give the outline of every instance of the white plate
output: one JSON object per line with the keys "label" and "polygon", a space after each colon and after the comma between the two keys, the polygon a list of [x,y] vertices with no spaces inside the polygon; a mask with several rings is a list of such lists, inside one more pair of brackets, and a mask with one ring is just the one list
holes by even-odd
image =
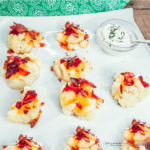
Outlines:
{"label": "white plate", "polygon": [[[35,141],[40,141],[46,146],[47,150],[62,150],[69,136],[73,134],[77,126],[84,126],[89,129],[99,137],[101,147],[105,150],[119,150],[121,146],[112,146],[107,143],[115,143],[122,142],[123,138],[122,137],[123,129],[127,128],[131,123],[132,119],[136,118],[146,122],[150,125],[149,119],[150,109],[149,110],[150,102],[150,96],[145,100],[139,104],[137,104],[134,108],[128,109],[121,108],[111,96],[110,93],[110,88],[113,82],[113,76],[116,72],[124,70],[125,71],[134,71],[137,75],[141,74],[146,81],[150,83],[150,73],[149,69],[150,61],[150,52],[148,46],[141,43],[138,48],[131,52],[130,55],[119,57],[112,56],[105,53],[100,47],[95,34],[96,34],[97,26],[103,21],[114,18],[124,19],[134,24],[133,15],[133,9],[126,9],[117,11],[102,13],[83,15],[76,16],[52,17],[0,17],[0,47],[1,51],[0,60],[0,65],[6,59],[7,51],[6,41],[10,27],[13,22],[20,23],[31,29],[34,29],[38,31],[42,31],[45,36],[45,41],[47,44],[45,48],[37,48],[32,51],[36,57],[42,58],[43,66],[40,77],[31,86],[32,89],[36,90],[41,100],[46,103],[42,108],[43,112],[39,121],[35,127],[31,129],[29,125],[18,124],[14,124],[7,120],[7,113],[10,109],[14,100],[20,100],[20,92],[9,88],[1,75],[0,76],[0,145],[7,145],[16,141],[20,134],[26,134],[34,138]],[[100,107],[100,111],[95,120],[89,122],[66,116],[62,114],[59,99],[59,93],[61,86],[65,83],[59,82],[54,73],[50,71],[50,67],[53,65],[53,61],[61,55],[65,55],[66,51],[61,48],[56,40],[56,33],[62,29],[67,21],[72,21],[78,24],[89,33],[90,39],[90,47],[86,50],[72,52],[72,55],[77,53],[80,56],[82,56],[92,62],[94,68],[92,72],[87,74],[87,79],[92,82],[97,86],[96,93],[98,96],[104,99],[104,104]]]}

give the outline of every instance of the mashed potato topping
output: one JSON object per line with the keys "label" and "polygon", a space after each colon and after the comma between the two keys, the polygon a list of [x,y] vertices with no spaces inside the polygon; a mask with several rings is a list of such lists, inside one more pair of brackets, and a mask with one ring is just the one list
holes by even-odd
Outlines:
{"label": "mashed potato topping", "polygon": [[92,120],[95,118],[99,111],[99,108],[104,101],[100,98],[94,94],[94,88],[96,88],[96,86],[92,83],[82,78],[76,79],[78,78],[71,78],[71,82],[68,83],[61,88],[60,95],[60,100],[62,108],[62,112],[66,115],[74,116],[80,119],[87,120]]}
{"label": "mashed potato topping", "polygon": [[3,150],[45,150],[45,149],[44,145],[40,146],[38,143],[33,141],[33,138],[30,137],[30,138],[25,135],[20,135],[16,144],[13,144],[9,146],[3,146]]}
{"label": "mashed potato topping", "polygon": [[52,68],[52,69],[55,73],[59,80],[62,80],[66,82],[69,82],[71,77],[78,78],[85,78],[85,72],[89,72],[93,69],[92,64],[85,59],[86,58],[81,58],[80,56],[80,58],[76,56],[73,57],[69,56],[65,56],[67,57],[62,57],[56,60],[53,67]]}
{"label": "mashed potato topping", "polygon": [[14,25],[10,27],[11,29],[8,36],[7,41],[7,45],[10,50],[9,49],[8,53],[16,52],[14,53],[20,54],[29,53],[31,52],[33,47],[43,47],[46,45],[43,43],[41,43],[41,40],[45,39],[43,38],[41,33],[39,32],[34,31],[36,30],[30,30],[24,26],[20,24],[14,23]]}
{"label": "mashed potato topping", "polygon": [[38,121],[42,112],[40,108],[44,103],[40,103],[40,101],[39,97],[38,97],[36,92],[29,87],[25,86],[23,91],[21,91],[22,95],[20,100],[18,102],[14,102],[13,107],[12,105],[11,111],[8,112],[8,120],[9,120],[14,123],[18,123],[29,124],[32,126],[30,127],[34,127]]}
{"label": "mashed potato topping", "polygon": [[138,120],[136,120],[134,119],[131,124],[130,128],[129,129],[125,129],[123,133],[123,137],[125,141],[122,143],[125,143],[121,146],[122,150],[149,150],[150,148],[150,127],[148,127],[147,128],[146,123],[142,123]]}
{"label": "mashed potato topping", "polygon": [[58,32],[56,38],[56,39],[60,44],[60,45],[62,48],[67,50],[68,51],[74,51],[74,46],[75,44],[79,44],[80,47],[85,49],[86,48],[88,47],[88,38],[89,38],[88,34],[85,33],[84,30],[80,29],[79,26],[80,25],[74,25],[74,23],[67,22],[65,25],[65,27],[63,31],[64,32]]}
{"label": "mashed potato topping", "polygon": [[120,72],[122,73],[118,73],[115,75],[115,79],[114,83],[111,88],[111,94],[113,97],[113,98],[117,100],[118,104],[122,107],[128,108],[133,107],[134,107],[135,104],[144,100],[148,95],[149,94],[149,90],[148,89],[149,85],[148,83],[144,81],[142,76],[139,76],[137,79],[134,74],[135,73],[129,72]]}
{"label": "mashed potato topping", "polygon": [[19,55],[15,56],[14,55],[8,56],[7,55],[7,59],[2,66],[1,71],[1,72],[6,80],[8,84],[8,86],[14,89],[19,89],[17,90],[23,89],[24,86],[29,86],[39,77],[40,71],[41,66],[42,68],[42,63],[40,59],[33,58],[35,57],[30,53],[30,54]]}
{"label": "mashed potato topping", "polygon": [[64,150],[102,150],[102,149],[99,144],[100,141],[99,140],[95,135],[90,133],[90,129],[87,129],[87,131],[84,127],[80,128],[82,127],[77,127],[76,131],[74,135],[75,136],[70,136],[68,139],[67,144],[65,146]]}

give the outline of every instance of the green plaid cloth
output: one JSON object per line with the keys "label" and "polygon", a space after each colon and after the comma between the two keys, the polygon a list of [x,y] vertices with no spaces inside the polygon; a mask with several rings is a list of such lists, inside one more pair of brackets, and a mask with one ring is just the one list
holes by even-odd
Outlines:
{"label": "green plaid cloth", "polygon": [[3,16],[55,16],[68,15],[72,15],[85,14],[102,12],[116,10],[121,9],[131,0],[0,0],[0,15]]}

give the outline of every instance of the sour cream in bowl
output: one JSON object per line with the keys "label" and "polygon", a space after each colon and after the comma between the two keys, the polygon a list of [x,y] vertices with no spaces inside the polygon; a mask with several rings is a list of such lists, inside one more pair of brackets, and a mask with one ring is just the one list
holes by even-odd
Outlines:
{"label": "sour cream in bowl", "polygon": [[97,31],[97,38],[99,42],[102,49],[109,54],[114,55],[118,55],[116,56],[127,54],[133,50],[138,46],[138,43],[133,43],[130,41],[139,40],[141,39],[141,35],[138,28],[133,24],[132,24],[129,22],[122,20],[116,19],[112,19],[104,22],[99,25]]}

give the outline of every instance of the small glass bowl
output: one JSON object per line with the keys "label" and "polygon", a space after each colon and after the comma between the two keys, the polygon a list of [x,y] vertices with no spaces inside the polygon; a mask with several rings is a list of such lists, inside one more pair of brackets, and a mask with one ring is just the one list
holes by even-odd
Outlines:
{"label": "small glass bowl", "polygon": [[131,34],[132,35],[132,39],[136,40],[140,40],[141,38],[141,34],[138,28],[133,24],[131,24],[131,23],[124,20],[118,19],[110,19],[112,20],[108,20],[102,23],[98,26],[97,33],[97,38],[103,50],[109,54],[118,56],[121,55],[127,54],[129,52],[135,49],[138,45],[138,43],[133,43],[131,46],[127,47],[122,47],[111,44],[105,41],[105,39],[102,34],[102,31],[107,24],[115,24],[126,27]]}

